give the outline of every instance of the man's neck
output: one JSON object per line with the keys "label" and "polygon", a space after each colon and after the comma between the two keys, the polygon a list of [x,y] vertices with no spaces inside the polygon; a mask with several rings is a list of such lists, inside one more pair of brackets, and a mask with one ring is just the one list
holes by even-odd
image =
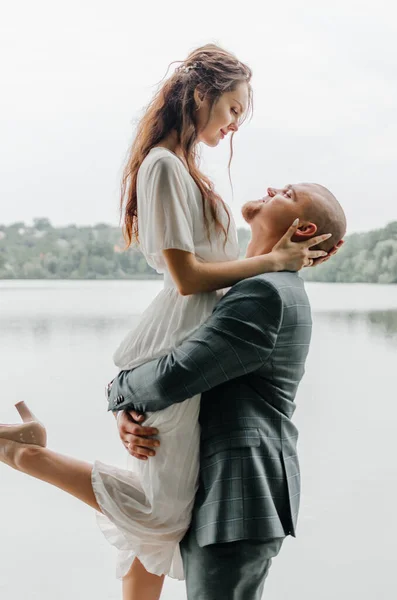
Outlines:
{"label": "man's neck", "polygon": [[252,236],[247,248],[246,254],[246,258],[249,258],[265,254],[270,253],[275,244],[277,243],[278,239],[274,239],[271,232],[262,227],[260,228],[254,226],[254,223],[251,229]]}

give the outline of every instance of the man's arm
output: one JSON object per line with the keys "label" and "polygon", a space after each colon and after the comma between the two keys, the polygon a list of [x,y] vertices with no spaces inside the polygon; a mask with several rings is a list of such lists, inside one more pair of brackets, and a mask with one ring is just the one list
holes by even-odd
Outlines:
{"label": "man's arm", "polygon": [[223,383],[251,372],[262,366],[269,358],[274,348],[282,316],[282,302],[277,290],[266,281],[256,278],[240,281],[220,300],[213,313],[194,335],[169,354],[129,371],[122,371],[113,382],[109,397],[109,410],[136,410],[142,412],[161,410],[175,403],[180,402]]}

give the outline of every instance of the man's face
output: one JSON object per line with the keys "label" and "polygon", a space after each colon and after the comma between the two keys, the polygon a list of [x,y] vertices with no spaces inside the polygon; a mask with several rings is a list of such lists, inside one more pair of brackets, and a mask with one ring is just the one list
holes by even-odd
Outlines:
{"label": "man's face", "polygon": [[288,228],[297,217],[302,220],[307,211],[314,199],[316,192],[312,184],[296,184],[292,185],[288,185],[281,189],[269,187],[267,190],[267,195],[262,199],[246,203],[242,208],[242,214],[247,223],[252,226],[254,221],[259,223],[263,221],[267,228],[271,230],[275,237],[283,235]]}

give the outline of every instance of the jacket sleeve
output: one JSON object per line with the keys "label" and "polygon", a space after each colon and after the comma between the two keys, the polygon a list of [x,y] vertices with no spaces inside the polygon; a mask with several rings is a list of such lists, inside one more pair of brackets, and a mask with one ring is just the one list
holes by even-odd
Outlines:
{"label": "jacket sleeve", "polygon": [[225,382],[247,374],[260,368],[270,357],[274,348],[282,318],[282,301],[276,289],[263,279],[251,278],[242,281],[232,287],[220,301],[207,321],[189,338],[168,355],[144,364],[132,370],[120,372],[113,382],[109,396],[109,410],[113,411],[134,409],[143,412],[160,410],[217,386]]}

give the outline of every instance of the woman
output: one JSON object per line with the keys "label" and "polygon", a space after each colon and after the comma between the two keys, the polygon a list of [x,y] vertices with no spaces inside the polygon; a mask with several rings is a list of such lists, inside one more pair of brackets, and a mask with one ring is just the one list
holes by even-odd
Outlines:
{"label": "woman", "polygon": [[[214,45],[207,45],[194,51],[160,88],[140,122],[123,179],[122,204],[127,245],[136,239],[149,264],[164,275],[164,288],[145,312],[138,327],[126,336],[115,354],[115,362],[120,369],[129,369],[166,353],[184,340],[210,315],[223,290],[242,279],[273,270],[296,270],[327,253],[309,250],[291,242],[293,227],[268,255],[240,260],[236,229],[229,208],[216,193],[212,183],[198,169],[197,154],[199,142],[214,147],[229,133],[233,136],[252,105],[251,70],[231,54]],[[16,405],[25,423],[21,426],[4,426],[0,431],[0,454],[2,461],[24,472],[58,486],[99,511],[99,523],[110,542],[119,549],[118,575],[123,578],[123,599],[157,600],[160,596],[164,574],[182,578],[183,572],[178,545],[188,527],[197,483],[199,440],[198,416],[200,397],[198,396],[149,416],[145,424],[161,428],[162,440],[161,450],[153,460],[145,462],[130,457],[127,471],[97,462],[91,465],[55,453],[45,448],[45,431],[23,403]],[[324,240],[326,235],[312,240],[314,246]]]}

